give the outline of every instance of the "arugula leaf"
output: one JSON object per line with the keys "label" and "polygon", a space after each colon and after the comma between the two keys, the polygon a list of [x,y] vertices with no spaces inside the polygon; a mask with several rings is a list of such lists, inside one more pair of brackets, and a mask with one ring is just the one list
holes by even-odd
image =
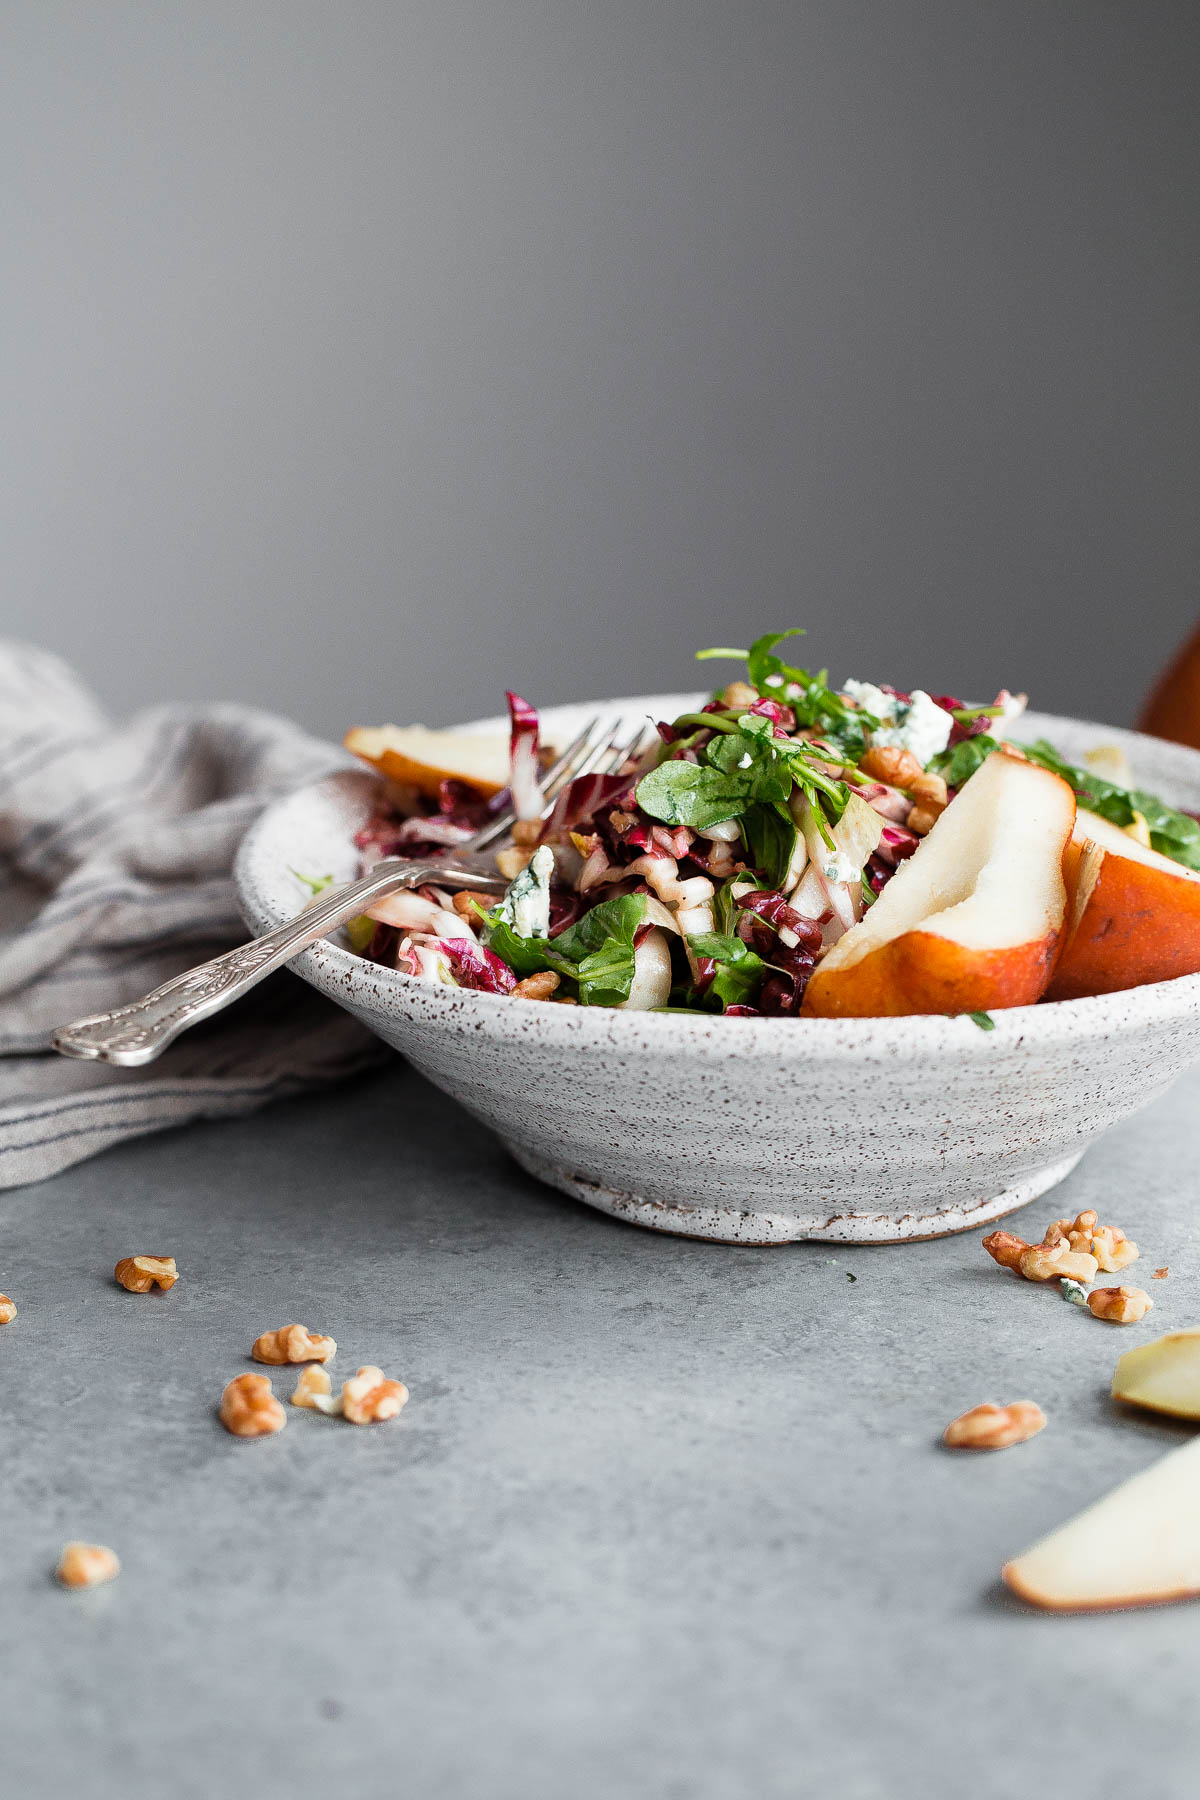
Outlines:
{"label": "arugula leaf", "polygon": [[1033,745],[1019,746],[1032,761],[1066,779],[1075,791],[1079,805],[1121,827],[1134,823],[1136,814],[1141,814],[1148,824],[1152,848],[1189,868],[1200,870],[1200,821],[1169,807],[1155,795],[1108,781],[1088,770],[1068,764],[1048,741],[1041,739]]}
{"label": "arugula leaf", "polygon": [[790,772],[775,752],[773,740],[737,729],[710,742],[704,753],[707,761],[700,764],[678,760],[665,762],[643,776],[636,789],[638,802],[649,815],[673,826],[682,824],[699,830],[741,815],[751,802],[785,802],[792,786]]}
{"label": "arugula leaf", "polygon": [[289,865],[288,872],[303,885],[309,889],[312,898],[333,884],[334,878],[332,874],[315,877],[307,875]]}
{"label": "arugula leaf", "polygon": [[797,828],[785,804],[755,803],[741,817],[741,829],[746,848],[748,862],[758,871],[768,888],[778,888],[784,880],[796,844]]}
{"label": "arugula leaf", "polygon": [[759,985],[766,965],[761,957],[735,936],[712,933],[688,938],[689,947],[695,955],[713,959],[717,965],[713,979],[705,990],[705,998],[714,998],[720,1002],[723,1010],[727,1006],[752,1003],[752,997]]}
{"label": "arugula leaf", "polygon": [[856,761],[866,748],[866,729],[877,726],[881,721],[851,705],[829,685],[827,669],[815,673],[789,664],[774,653],[774,646],[787,638],[804,634],[802,627],[765,633],[746,651],[723,648],[697,651],[697,660],[726,659],[746,661],[750,681],[763,696],[779,700],[791,707],[800,726],[821,728],[829,740]]}
{"label": "arugula leaf", "polygon": [[974,1011],[965,1015],[978,1027],[984,1031],[991,1031],[995,1029],[995,1022],[987,1011]]}
{"label": "arugula leaf", "polygon": [[928,766],[930,771],[941,775],[951,787],[958,788],[976,772],[986,757],[999,747],[997,741],[989,735],[983,734],[963,740],[952,748],[939,753],[932,758]]}
{"label": "arugula leaf", "polygon": [[634,972],[634,938],[646,915],[646,895],[632,894],[601,903],[554,939],[518,936],[496,913],[487,915],[486,943],[520,978],[549,968],[577,985],[579,1003],[614,1006],[628,998]]}

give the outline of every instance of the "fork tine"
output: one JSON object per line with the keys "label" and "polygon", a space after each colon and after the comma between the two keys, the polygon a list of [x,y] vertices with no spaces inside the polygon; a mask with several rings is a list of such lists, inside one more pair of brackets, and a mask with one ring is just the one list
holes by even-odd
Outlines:
{"label": "fork tine", "polygon": [[[549,803],[581,769],[581,761],[592,753],[589,747],[592,736],[600,722],[599,715],[593,716],[542,776],[543,793]],[[511,805],[487,823],[469,842],[460,847],[464,852],[471,853],[486,848],[509,832],[515,820],[515,813]]]}

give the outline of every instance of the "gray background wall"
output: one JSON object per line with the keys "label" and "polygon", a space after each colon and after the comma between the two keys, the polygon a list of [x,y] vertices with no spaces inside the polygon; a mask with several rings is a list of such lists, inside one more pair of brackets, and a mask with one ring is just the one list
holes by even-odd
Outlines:
{"label": "gray background wall", "polygon": [[1193,3],[806,3],[535,0],[285,0],[92,5],[10,0],[0,8],[0,254],[5,262],[0,482],[2,628],[67,651],[119,708],[170,695],[250,697],[334,733],[350,721],[461,716],[493,708],[506,681],[539,700],[692,682],[691,648],[793,621],[810,625],[812,658],[846,672],[990,697],[999,681],[1027,686],[1040,704],[1121,720],[1198,608],[1200,9]]}

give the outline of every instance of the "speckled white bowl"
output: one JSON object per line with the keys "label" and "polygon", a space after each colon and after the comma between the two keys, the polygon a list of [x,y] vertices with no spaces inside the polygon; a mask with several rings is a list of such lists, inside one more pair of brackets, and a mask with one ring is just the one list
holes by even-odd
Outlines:
{"label": "speckled white bowl", "polygon": [[[1200,1051],[1200,975],[1093,999],[1000,1011],[991,1033],[962,1018],[761,1021],[562,1007],[432,986],[368,963],[326,941],[297,957],[293,969],[356,1016],[501,1137],[521,1166],[570,1196],[642,1226],[731,1243],[778,1243],[800,1238],[865,1243],[924,1238],[983,1225],[1060,1182],[1102,1131],[1158,1096]],[[352,835],[373,804],[374,777],[349,770],[273,804],[248,834],[237,859],[236,880],[244,916],[257,934],[295,915],[303,897],[288,867],[352,876],[357,866]],[[1123,743],[1141,783],[1183,807],[1200,808],[1200,753],[1106,727],[1033,714],[1021,735],[1047,735],[1070,757],[1100,743]],[[548,740],[565,742],[591,712],[671,718],[696,698],[672,694],[554,709],[543,715]]]}

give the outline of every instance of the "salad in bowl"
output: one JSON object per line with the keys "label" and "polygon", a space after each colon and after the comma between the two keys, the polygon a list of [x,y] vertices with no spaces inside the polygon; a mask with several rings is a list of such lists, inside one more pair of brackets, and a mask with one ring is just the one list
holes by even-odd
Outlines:
{"label": "salad in bowl", "polygon": [[507,737],[388,726],[351,730],[345,745],[386,779],[377,807],[355,836],[364,872],[385,855],[448,860],[507,806],[517,814],[510,841],[492,855],[509,887],[500,899],[455,882],[387,896],[347,928],[349,944],[361,957],[429,984],[556,1004],[768,1018],[968,1015],[986,1029],[999,1009],[1099,995],[1200,971],[1200,820],[1136,786],[1123,749],[1099,745],[1074,764],[1044,738],[1021,735],[1025,697],[1002,690],[987,704],[848,678],[842,685],[789,661],[794,630],[764,635],[747,650],[706,649],[700,660],[741,662],[745,669],[692,708],[652,722],[617,767],[577,777],[547,807],[540,780],[549,760],[535,709],[510,692]]}

